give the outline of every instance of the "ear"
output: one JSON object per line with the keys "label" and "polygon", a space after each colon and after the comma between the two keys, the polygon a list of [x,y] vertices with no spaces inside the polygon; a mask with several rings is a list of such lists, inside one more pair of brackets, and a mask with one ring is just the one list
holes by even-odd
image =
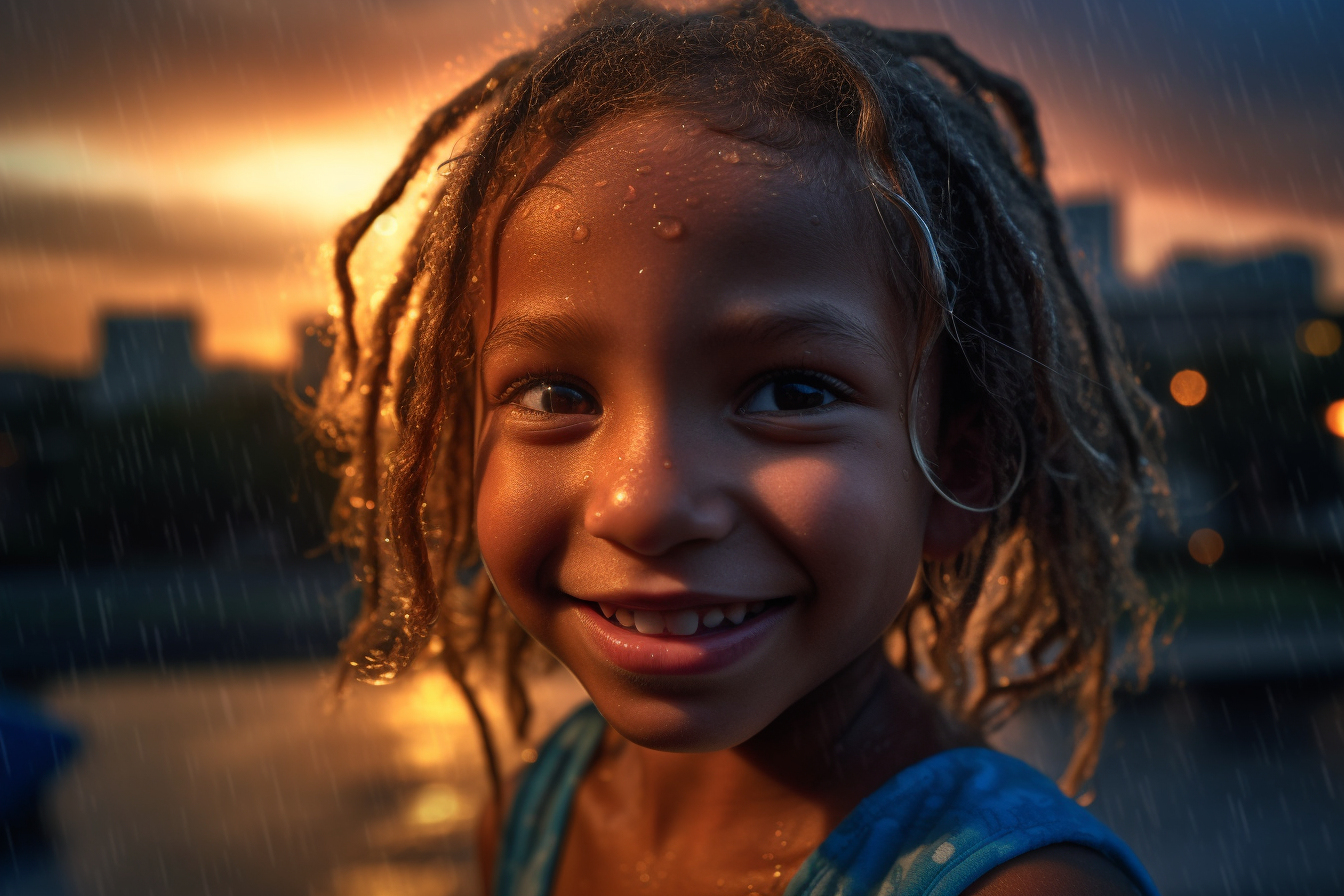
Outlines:
{"label": "ear", "polygon": [[[936,466],[933,470],[944,490],[963,504],[973,507],[987,507],[992,501],[993,482],[990,447],[987,443],[979,406],[969,405],[955,410],[945,418],[939,441]],[[948,559],[958,554],[987,521],[988,514],[975,512],[955,506],[935,490],[926,523],[923,551],[927,558],[937,560]]]}

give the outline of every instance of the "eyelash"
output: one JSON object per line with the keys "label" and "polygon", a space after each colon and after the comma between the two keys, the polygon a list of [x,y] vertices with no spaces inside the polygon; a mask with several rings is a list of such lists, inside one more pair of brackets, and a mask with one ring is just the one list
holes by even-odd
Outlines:
{"label": "eyelash", "polygon": [[853,401],[857,392],[845,382],[833,376],[814,369],[800,368],[787,368],[768,372],[757,379],[746,393],[747,398],[738,404],[744,404],[764,386],[774,381],[789,377],[795,377],[800,380],[813,382],[824,387],[835,394],[840,401]]}
{"label": "eyelash", "polygon": [[[795,377],[801,380],[814,382],[833,392],[841,401],[852,401],[856,394],[854,389],[840,379],[817,370],[804,368],[786,368],[768,372],[759,377],[748,390],[742,404],[768,383],[786,377]],[[568,384],[590,392],[588,387],[557,371],[540,371],[525,374],[515,379],[493,398],[494,405],[505,405],[525,389],[539,382],[547,382]]]}
{"label": "eyelash", "polygon": [[500,405],[508,403],[526,388],[540,382],[559,383],[573,386],[587,392],[591,391],[587,385],[563,374],[559,370],[531,372],[518,377],[492,398],[493,404]]}

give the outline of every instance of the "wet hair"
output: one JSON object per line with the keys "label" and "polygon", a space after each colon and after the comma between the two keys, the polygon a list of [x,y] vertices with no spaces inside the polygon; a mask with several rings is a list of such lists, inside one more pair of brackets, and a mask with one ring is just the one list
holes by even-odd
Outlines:
{"label": "wet hair", "polygon": [[[1032,100],[1017,82],[987,69],[942,34],[880,29],[853,19],[814,24],[789,0],[760,0],[682,15],[635,3],[597,2],[546,33],[536,49],[507,58],[427,118],[373,204],[342,227],[335,244],[335,271],[342,302],[335,324],[336,352],[310,419],[330,451],[347,453],[332,538],[358,549],[363,606],[343,647],[343,677],[389,682],[419,654],[434,655],[460,686],[480,727],[497,795],[499,774],[491,736],[466,673],[471,659],[501,675],[518,737],[526,732],[530,711],[523,670],[533,644],[500,601],[480,563],[474,532],[475,363],[470,316],[476,271],[502,209],[575,143],[618,117],[673,112],[772,151],[802,156],[819,146],[844,159],[885,240],[894,301],[908,301],[923,362],[941,363],[944,399],[972,407],[997,498],[977,536],[953,559],[928,559],[888,636],[888,654],[952,715],[986,731],[1034,696],[1051,693],[1077,711],[1074,749],[1060,785],[1073,794],[1094,770],[1112,701],[1112,638],[1123,627],[1141,648],[1148,643],[1156,615],[1132,564],[1144,494],[1163,495],[1156,410],[1120,357],[1112,324],[1076,270],[1058,210],[1043,178],[1045,157]],[[358,307],[349,258],[377,217],[393,207],[451,136],[469,135],[469,149],[446,162],[394,275],[368,310]]]}

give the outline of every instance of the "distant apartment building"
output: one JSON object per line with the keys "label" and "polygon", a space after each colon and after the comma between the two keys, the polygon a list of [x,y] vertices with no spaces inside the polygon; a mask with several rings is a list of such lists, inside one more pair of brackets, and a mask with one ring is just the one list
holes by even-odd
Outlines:
{"label": "distant apartment building", "polygon": [[1226,261],[1204,256],[1178,255],[1149,282],[1134,285],[1116,267],[1117,242],[1114,204],[1104,201],[1066,206],[1065,215],[1072,246],[1082,254],[1081,270],[1095,285],[1114,320],[1120,325],[1131,360],[1149,360],[1200,352],[1236,349],[1250,353],[1292,354],[1298,326],[1322,315],[1318,303],[1319,287],[1315,260],[1303,253],[1287,251]]}
{"label": "distant apartment building", "polygon": [[98,372],[85,384],[85,401],[88,412],[101,416],[115,415],[133,407],[145,405],[180,404],[188,406],[206,390],[207,380],[198,360],[196,318],[185,315],[157,316],[109,315],[103,319],[101,363]]}

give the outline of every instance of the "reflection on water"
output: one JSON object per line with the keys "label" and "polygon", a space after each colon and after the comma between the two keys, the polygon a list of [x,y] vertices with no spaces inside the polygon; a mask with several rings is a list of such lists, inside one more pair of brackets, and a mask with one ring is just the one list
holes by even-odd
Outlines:
{"label": "reflection on water", "polygon": [[[409,896],[477,893],[474,819],[487,787],[476,734],[452,683],[437,670],[422,671],[391,688],[354,688],[340,706],[333,709],[327,665],[295,664],[222,669],[182,669],[69,678],[51,690],[46,703],[53,713],[74,723],[86,736],[86,752],[55,789],[50,807],[59,853],[60,888],[55,891],[45,868],[41,893],[154,894],[213,893]],[[571,679],[562,673],[541,683],[537,731],[544,731],[581,696]],[[520,745],[506,744],[503,758],[508,768],[520,763]],[[499,720],[498,702],[485,695],[486,713]]]}

